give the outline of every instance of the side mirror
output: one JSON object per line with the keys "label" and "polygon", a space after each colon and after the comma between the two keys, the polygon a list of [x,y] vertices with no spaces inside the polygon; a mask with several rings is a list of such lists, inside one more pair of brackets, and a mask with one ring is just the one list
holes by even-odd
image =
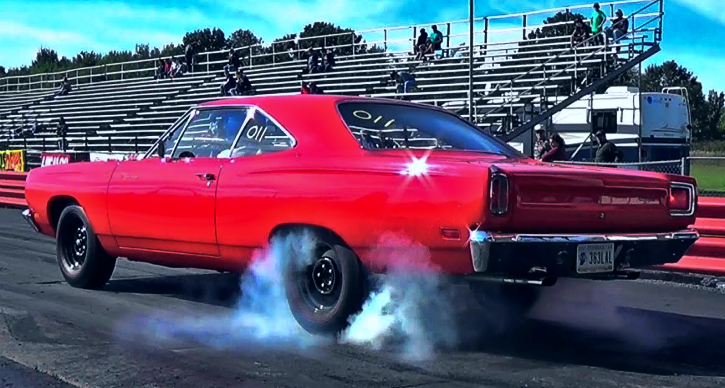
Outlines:
{"label": "side mirror", "polygon": [[165,144],[165,140],[161,140],[158,144],[157,150],[159,156],[162,160],[165,156],[166,151]]}

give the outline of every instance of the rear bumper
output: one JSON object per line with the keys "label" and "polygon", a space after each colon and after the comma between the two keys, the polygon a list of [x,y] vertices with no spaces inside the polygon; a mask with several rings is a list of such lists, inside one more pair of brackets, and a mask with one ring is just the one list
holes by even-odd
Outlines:
{"label": "rear bumper", "polygon": [[29,209],[25,209],[22,213],[23,218],[27,221],[36,232],[40,233],[40,228],[36,221],[35,222],[34,213]]}
{"label": "rear bumper", "polygon": [[688,229],[675,232],[640,234],[593,234],[571,235],[517,234],[501,234],[476,231],[471,233],[470,245],[474,271],[478,273],[495,274],[525,275],[536,273],[553,277],[585,277],[593,272],[583,273],[577,270],[578,247],[587,244],[612,244],[613,248],[613,271],[604,270],[595,272],[602,273],[676,262],[680,260],[699,237],[699,232]]}

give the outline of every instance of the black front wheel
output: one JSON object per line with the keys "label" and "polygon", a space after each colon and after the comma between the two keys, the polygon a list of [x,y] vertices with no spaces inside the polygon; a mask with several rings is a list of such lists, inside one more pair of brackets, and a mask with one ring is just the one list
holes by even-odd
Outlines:
{"label": "black front wheel", "polygon": [[348,327],[350,317],[360,311],[365,299],[364,270],[356,255],[335,237],[323,232],[315,233],[316,243],[310,257],[306,257],[304,262],[289,260],[285,270],[286,294],[290,308],[295,318],[304,329],[313,334],[324,335],[336,335]]}
{"label": "black front wheel", "polygon": [[115,268],[116,258],[110,257],[103,249],[94,232],[83,209],[79,206],[67,206],[61,214],[56,230],[57,250],[57,260],[64,279],[73,287],[91,289],[100,288],[109,281]]}

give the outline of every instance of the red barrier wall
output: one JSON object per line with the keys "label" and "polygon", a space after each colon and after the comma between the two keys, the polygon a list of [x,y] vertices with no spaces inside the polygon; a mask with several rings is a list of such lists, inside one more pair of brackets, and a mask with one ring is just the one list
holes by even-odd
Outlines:
{"label": "red barrier wall", "polygon": [[[698,201],[697,222],[692,226],[701,233],[701,237],[695,244],[684,258],[677,263],[657,267],[656,269],[717,275],[725,275],[725,198],[700,197]],[[0,205],[15,207],[27,207],[24,195],[24,186],[26,173],[0,172]]]}

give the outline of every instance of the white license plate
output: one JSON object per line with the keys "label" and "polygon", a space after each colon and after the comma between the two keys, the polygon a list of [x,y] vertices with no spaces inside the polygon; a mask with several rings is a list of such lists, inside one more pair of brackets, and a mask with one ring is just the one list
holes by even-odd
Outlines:
{"label": "white license plate", "polygon": [[601,244],[583,244],[577,246],[577,256],[576,267],[577,273],[584,274],[593,273],[614,272],[614,243],[603,243]]}

